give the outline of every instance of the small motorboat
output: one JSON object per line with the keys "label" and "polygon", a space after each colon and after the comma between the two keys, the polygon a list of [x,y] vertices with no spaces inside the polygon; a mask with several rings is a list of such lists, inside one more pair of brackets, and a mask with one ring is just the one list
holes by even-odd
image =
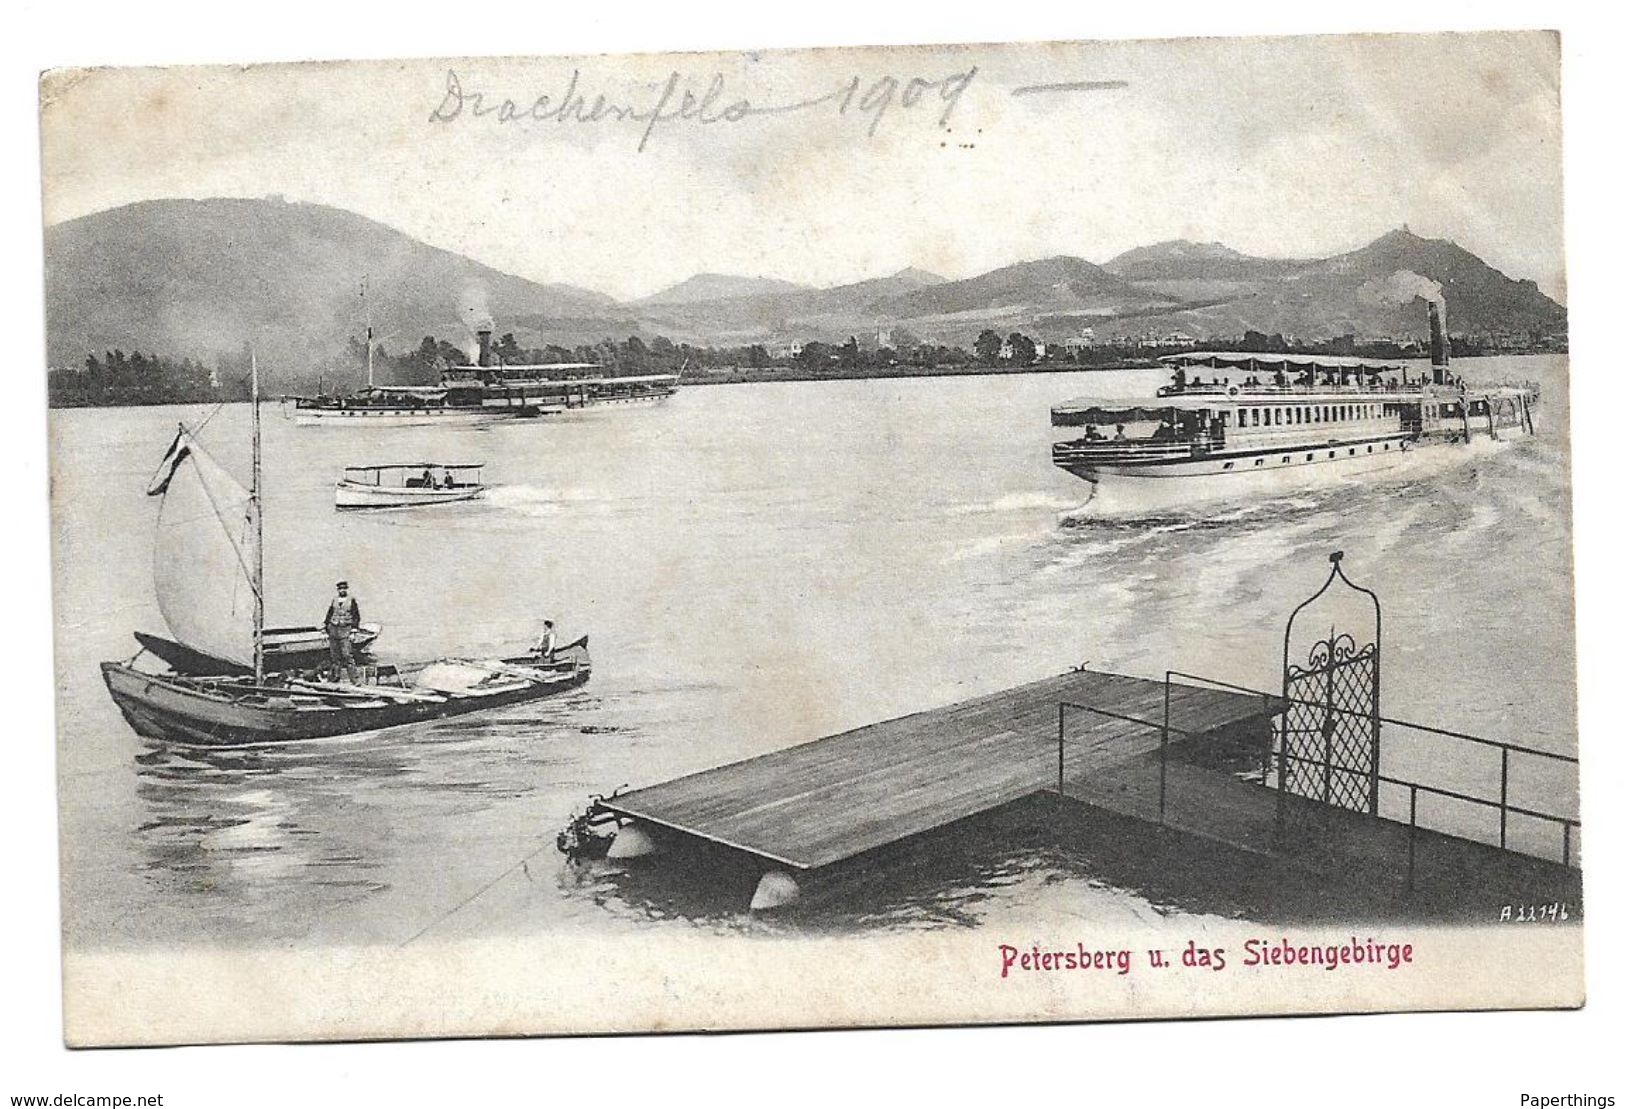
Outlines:
{"label": "small motorboat", "polygon": [[335,507],[340,510],[374,508],[404,508],[472,500],[482,497],[487,489],[482,478],[483,464],[452,464],[424,462],[420,463],[346,467],[343,476],[335,485]]}

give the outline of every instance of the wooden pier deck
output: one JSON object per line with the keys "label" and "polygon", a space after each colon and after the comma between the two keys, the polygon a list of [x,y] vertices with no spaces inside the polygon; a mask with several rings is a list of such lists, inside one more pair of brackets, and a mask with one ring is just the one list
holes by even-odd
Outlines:
{"label": "wooden pier deck", "polygon": [[[741,850],[801,871],[821,868],[1056,786],[1058,707],[1064,702],[1097,710],[1067,713],[1067,779],[1102,784],[1108,769],[1142,757],[1156,761],[1166,696],[1163,681],[1079,670],[941,708],[901,717],[607,799],[602,807],[622,816]],[[1270,698],[1174,683],[1166,688],[1170,721],[1181,739],[1268,720],[1279,708]]]}

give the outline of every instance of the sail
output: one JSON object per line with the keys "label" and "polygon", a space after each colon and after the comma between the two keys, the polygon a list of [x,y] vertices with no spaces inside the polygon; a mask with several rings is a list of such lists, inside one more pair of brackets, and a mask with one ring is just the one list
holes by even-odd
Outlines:
{"label": "sail", "polygon": [[160,610],[174,638],[189,648],[247,667],[253,667],[255,593],[252,568],[257,564],[257,536],[250,493],[203,450],[184,426],[166,454],[147,492],[162,496],[154,554],[155,589]]}

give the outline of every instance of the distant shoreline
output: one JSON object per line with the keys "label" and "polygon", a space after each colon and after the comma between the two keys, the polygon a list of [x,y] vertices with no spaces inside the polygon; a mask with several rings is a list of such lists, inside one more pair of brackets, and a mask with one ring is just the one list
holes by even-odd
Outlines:
{"label": "distant shoreline", "polygon": [[[818,382],[931,378],[1045,375],[1129,371],[1159,368],[1161,364],[1154,359],[1125,360],[1097,365],[1047,364],[1018,367],[977,364],[922,367],[902,365],[876,369],[816,371],[798,367],[758,368],[735,367],[727,370],[685,372],[681,382],[683,387],[791,382]],[[202,396],[197,398],[121,399],[113,400],[48,402],[48,410],[95,408],[131,408],[247,402],[240,398],[223,399],[218,396]],[[1499,351],[1494,352],[1453,355],[1454,362],[1487,357],[1527,357],[1556,354],[1567,356],[1567,351]],[[1414,363],[1422,359],[1403,359]]]}
{"label": "distant shoreline", "polygon": [[685,374],[682,379],[683,386],[882,379],[961,377],[966,376],[1012,376],[1093,372],[1108,372],[1156,368],[1160,365],[1154,360],[1134,361],[1130,360],[1099,365],[1049,364],[1018,367],[1006,367],[983,365],[943,365],[927,367],[899,366],[874,369],[817,371],[796,367],[772,368],[735,368],[730,370]]}

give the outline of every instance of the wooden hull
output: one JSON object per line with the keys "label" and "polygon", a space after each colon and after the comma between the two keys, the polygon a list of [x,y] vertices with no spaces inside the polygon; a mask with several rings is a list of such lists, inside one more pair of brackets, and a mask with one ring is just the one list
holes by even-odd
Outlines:
{"label": "wooden hull", "polygon": [[[578,656],[555,665],[543,680],[511,679],[484,689],[449,695],[378,688],[373,696],[365,687],[348,687],[352,692],[337,693],[294,685],[254,687],[239,680],[204,680],[144,673],[122,663],[102,662],[102,670],[110,695],[133,730],[144,738],[186,746],[225,748],[279,744],[366,733],[546,698],[580,686],[590,678],[591,665],[583,649]],[[539,664],[521,659],[508,661],[528,666]]]}
{"label": "wooden hull", "polygon": [[473,500],[484,496],[485,486],[473,485],[443,488],[383,486],[340,480],[335,486],[335,507],[340,510],[418,507]]}

